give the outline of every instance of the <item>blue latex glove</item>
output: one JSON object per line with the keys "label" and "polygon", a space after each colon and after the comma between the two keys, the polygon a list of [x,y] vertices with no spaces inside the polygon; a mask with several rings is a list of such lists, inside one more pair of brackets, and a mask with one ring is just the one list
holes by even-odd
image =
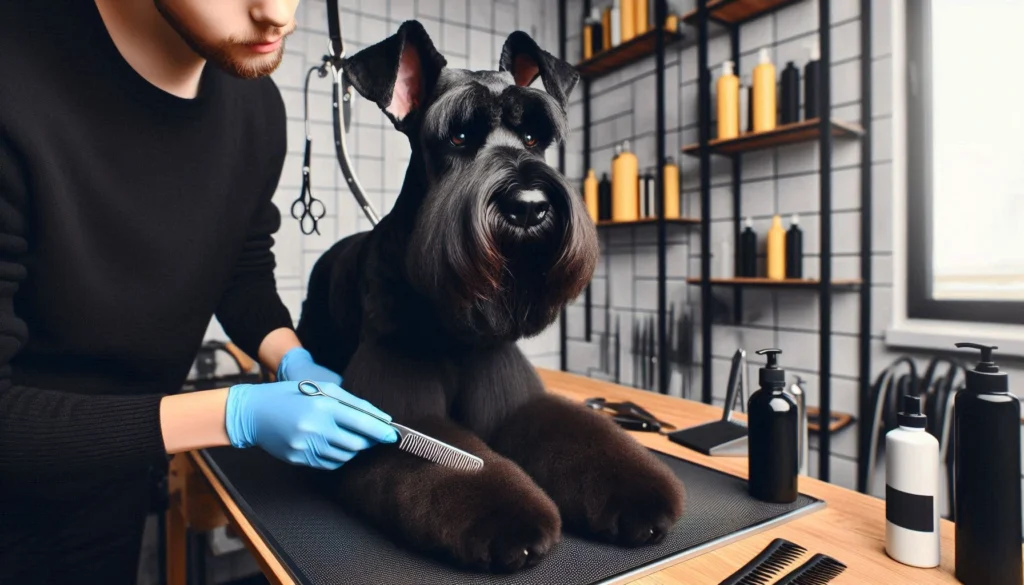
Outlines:
{"label": "blue latex glove", "polygon": [[286,353],[280,362],[277,372],[277,381],[297,381],[308,380],[316,382],[328,382],[339,386],[343,383],[341,376],[333,371],[315,363],[310,353],[302,347],[296,347]]}
{"label": "blue latex glove", "polygon": [[232,445],[238,448],[259,447],[281,460],[321,469],[335,470],[358,453],[381,442],[392,443],[398,439],[397,433],[391,426],[338,402],[335,397],[379,415],[390,421],[391,417],[365,401],[350,394],[334,384],[318,381],[319,388],[329,396],[308,396],[299,391],[297,382],[288,381],[262,384],[239,384],[229,388],[226,406],[226,430]]}

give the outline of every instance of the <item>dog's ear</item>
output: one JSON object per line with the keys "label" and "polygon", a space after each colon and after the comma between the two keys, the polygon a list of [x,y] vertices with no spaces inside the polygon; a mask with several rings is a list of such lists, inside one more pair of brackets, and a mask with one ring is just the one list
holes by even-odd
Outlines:
{"label": "dog's ear", "polygon": [[546,91],[559,102],[563,109],[567,107],[569,96],[579,80],[579,74],[570,64],[541,49],[529,35],[521,31],[514,31],[507,39],[503,47],[499,63],[499,71],[510,71],[517,86],[529,86],[539,75],[542,79]]}
{"label": "dog's ear", "polygon": [[441,71],[446,65],[446,59],[438,53],[422,25],[417,21],[406,21],[400,27],[396,34],[358,52],[344,61],[344,71],[354,88],[364,97],[376,103],[399,128],[409,114],[418,110],[433,89]]}

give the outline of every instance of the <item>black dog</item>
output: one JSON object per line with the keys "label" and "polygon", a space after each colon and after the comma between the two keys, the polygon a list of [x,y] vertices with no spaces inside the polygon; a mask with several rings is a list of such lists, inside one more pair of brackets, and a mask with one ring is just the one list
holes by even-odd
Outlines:
{"label": "black dog", "polygon": [[[514,342],[543,331],[590,280],[599,254],[595,229],[574,189],[542,159],[546,148],[567,134],[566,104],[579,76],[571,66],[540,49],[525,32],[512,33],[503,47],[499,71],[450,70],[419,23],[410,20],[391,37],[352,56],[346,63],[347,75],[361,95],[376,103],[409,139],[413,150],[403,187],[391,212],[371,232],[354,235],[335,244],[315,265],[297,331],[317,361],[343,374],[345,388],[377,405],[400,422],[480,456],[485,462],[482,472],[452,471],[385,445],[368,450],[329,476],[341,503],[413,547],[477,569],[506,571],[536,564],[559,539],[562,526],[607,541],[633,546],[659,541],[683,512],[683,488],[676,476],[604,416],[549,394]],[[527,87],[539,74],[547,91]]]}

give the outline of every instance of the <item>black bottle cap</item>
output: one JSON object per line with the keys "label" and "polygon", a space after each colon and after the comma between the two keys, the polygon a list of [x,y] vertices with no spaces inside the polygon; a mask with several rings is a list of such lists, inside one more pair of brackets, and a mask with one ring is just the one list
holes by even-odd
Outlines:
{"label": "black bottle cap", "polygon": [[918,396],[906,395],[903,398],[903,410],[897,414],[897,421],[900,426],[914,428],[926,428],[927,424],[927,417],[922,413],[921,400]]}
{"label": "black bottle cap", "polygon": [[763,387],[769,386],[783,388],[785,387],[785,371],[779,368],[777,361],[777,355],[783,352],[779,349],[764,349],[756,351],[756,355],[767,355],[767,365],[759,370],[759,384]]}
{"label": "black bottle cap", "polygon": [[967,390],[979,393],[1008,393],[1008,377],[1006,373],[1001,372],[991,357],[994,350],[999,348],[995,346],[989,346],[973,343],[962,342],[954,344],[959,348],[969,348],[981,350],[981,360],[973,370],[968,370],[966,374],[967,382],[966,386]]}

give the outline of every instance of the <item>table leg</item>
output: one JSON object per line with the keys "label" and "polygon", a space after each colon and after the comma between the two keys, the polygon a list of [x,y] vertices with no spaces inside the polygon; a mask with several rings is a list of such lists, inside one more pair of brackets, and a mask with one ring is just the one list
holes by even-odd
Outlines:
{"label": "table leg", "polygon": [[187,528],[184,516],[179,508],[172,499],[172,504],[166,512],[166,553],[167,585],[186,585],[187,579]]}

